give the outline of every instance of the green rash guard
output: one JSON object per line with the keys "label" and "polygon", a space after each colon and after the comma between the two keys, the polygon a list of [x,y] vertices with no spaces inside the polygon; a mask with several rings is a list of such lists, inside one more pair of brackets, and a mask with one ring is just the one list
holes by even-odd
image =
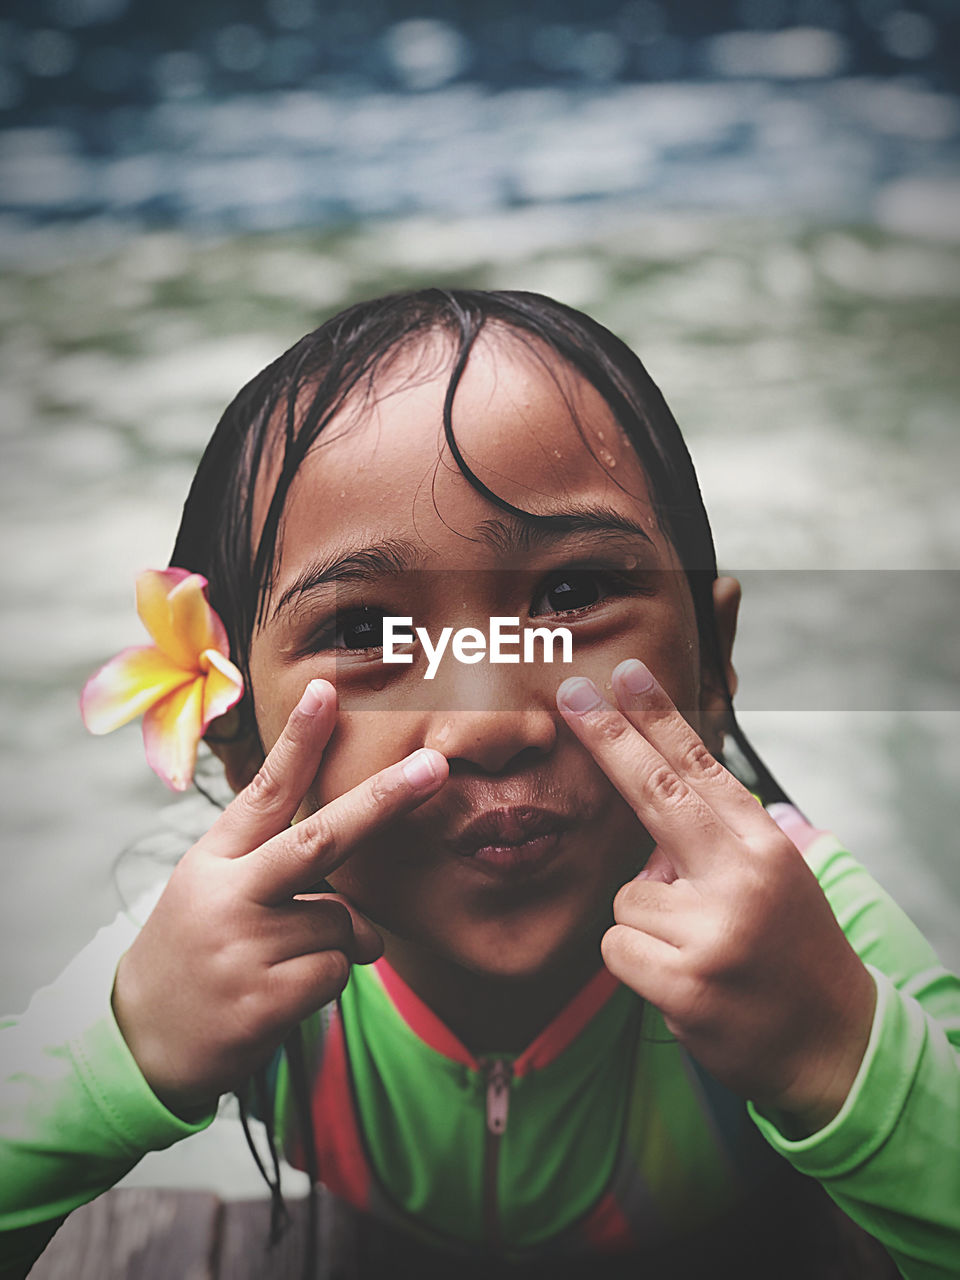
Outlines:
{"label": "green rash guard", "polygon": [[[943,1280],[960,1275],[960,981],[942,968],[928,943],[865,870],[829,834],[812,832],[794,811],[780,805],[774,816],[802,849],[850,942],[874,975],[878,998],[869,1044],[851,1092],[837,1116],[816,1134],[794,1141],[749,1103],[736,1107],[766,1151],[820,1182],[841,1208],[888,1249],[906,1280]],[[632,1188],[647,1187],[648,1199],[637,1219],[667,1240],[681,1209],[689,1226],[691,1206],[708,1212],[728,1194],[738,1155],[726,1145],[723,1125],[700,1123],[712,1090],[709,1079],[660,1033],[637,1036],[638,1019],[648,1033],[659,1016],[601,973],[554,1022],[523,1055],[502,1060],[512,1077],[496,1172],[496,1226],[506,1250],[555,1241],[586,1215],[629,1156]],[[116,963],[136,934],[137,924],[122,915],[76,958],[55,983],[37,993],[23,1017],[0,1023],[0,1231],[4,1232],[0,1275],[22,1275],[67,1213],[115,1183],[148,1151],[165,1147],[208,1126],[213,1114],[190,1126],[167,1111],[147,1086],[113,1019],[109,1000]],[[481,1147],[490,1105],[502,1107],[490,1061],[464,1063],[452,1035],[413,997],[416,1016],[390,967],[355,970],[338,1008],[303,1024],[316,1114],[321,1084],[337,1062],[321,1026],[340,1028],[362,1165],[342,1163],[349,1144],[317,1128],[321,1180],[377,1213],[388,1198],[393,1218],[405,1218],[426,1235],[489,1241],[491,1228]],[[277,1121],[289,1157],[301,1165],[284,1059],[275,1073]]]}

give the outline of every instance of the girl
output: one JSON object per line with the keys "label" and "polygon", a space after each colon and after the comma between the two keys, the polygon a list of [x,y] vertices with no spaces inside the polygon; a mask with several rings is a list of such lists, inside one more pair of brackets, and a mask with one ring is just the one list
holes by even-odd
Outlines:
{"label": "girl", "polygon": [[[886,1248],[908,1280],[955,1274],[960,1266],[960,987],[904,916],[834,838],[807,825],[748,745],[731,709],[738,584],[718,577],[709,526],[680,430],[636,356],[589,318],[533,294],[429,291],[358,305],[322,325],[254,379],[226,411],[195,475],[168,573],[144,576],[140,603],[159,644],[116,716],[105,676],[87,688],[84,710],[96,728],[149,707],[144,733],[155,768],[185,786],[201,727],[238,796],[180,863],[142,930],[97,951],[104,1006],[92,1020],[51,987],[9,1031],[13,1072],[5,1224],[22,1273],[67,1211],[113,1184],[141,1155],[210,1124],[220,1095],[236,1090],[280,1136],[288,1158],[379,1223],[392,1266],[550,1267],[654,1266],[653,1274],[858,1274],[828,1196]],[[475,660],[495,617],[572,635],[573,662]],[[441,658],[431,679],[419,644],[388,664],[382,644],[385,617],[409,619],[435,645],[446,627],[473,642]]]}

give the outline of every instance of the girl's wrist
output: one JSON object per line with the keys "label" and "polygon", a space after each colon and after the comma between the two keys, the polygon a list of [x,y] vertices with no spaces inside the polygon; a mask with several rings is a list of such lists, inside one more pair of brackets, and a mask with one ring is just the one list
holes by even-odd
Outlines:
{"label": "girl's wrist", "polygon": [[859,1072],[869,1040],[876,1004],[876,988],[870,973],[861,965],[862,982],[858,983],[855,997],[829,1052],[821,1052],[808,1068],[798,1073],[793,1086],[763,1108],[772,1117],[786,1137],[796,1141],[810,1136],[822,1129],[838,1115],[847,1100]]}

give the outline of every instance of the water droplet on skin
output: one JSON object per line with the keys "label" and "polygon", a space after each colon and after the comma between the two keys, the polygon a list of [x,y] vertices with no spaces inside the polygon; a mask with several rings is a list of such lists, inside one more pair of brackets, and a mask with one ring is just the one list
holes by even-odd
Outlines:
{"label": "water droplet on skin", "polygon": [[561,451],[559,449],[555,449],[552,451],[554,457],[559,459],[563,456]]}
{"label": "water droplet on skin", "polygon": [[339,495],[341,499],[345,498],[345,491],[341,490]]}
{"label": "water droplet on skin", "polygon": [[602,442],[605,441],[605,432],[597,430],[596,434],[598,440]]}
{"label": "water droplet on skin", "polygon": [[599,452],[599,456],[602,462],[608,467],[612,469],[616,466],[616,460],[611,452],[606,449],[601,449]]}

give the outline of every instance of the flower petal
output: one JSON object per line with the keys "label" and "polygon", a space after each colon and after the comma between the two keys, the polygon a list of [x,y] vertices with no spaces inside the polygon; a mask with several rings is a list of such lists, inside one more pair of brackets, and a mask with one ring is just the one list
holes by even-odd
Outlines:
{"label": "flower petal", "polygon": [[105,734],[133,719],[192,679],[193,673],[174,664],[165,653],[153,645],[132,647],[123,651],[99,669],[85,684],[80,697],[81,714],[86,728],[94,734]]}
{"label": "flower petal", "polygon": [[185,639],[193,647],[197,658],[206,649],[214,649],[229,657],[229,647],[225,629],[219,617],[210,605],[207,598],[208,583],[206,578],[199,574],[191,574],[173,588],[169,596],[171,623],[177,634]]}
{"label": "flower petal", "polygon": [[190,576],[187,571],[179,569],[147,570],[138,575],[136,582],[136,599],[139,616],[158,647],[180,666],[189,670],[195,669],[197,655],[176,633],[172,625],[169,596],[178,584]]}
{"label": "flower petal", "polygon": [[213,647],[228,657],[229,649],[225,628],[206,599],[207,581],[202,575],[174,568],[162,571],[148,570],[137,577],[137,607],[141,618],[157,645],[178,665],[198,672],[200,653]]}
{"label": "flower petal", "polygon": [[201,676],[171,693],[149,710],[143,719],[143,736],[147,760],[150,766],[172,790],[184,791],[192,780],[201,731],[204,681]]}
{"label": "flower petal", "polygon": [[208,649],[201,655],[201,665],[207,668],[205,677],[202,716],[202,729],[204,733],[211,722],[224,714],[239,701],[243,693],[243,676],[234,664],[215,649]]}

